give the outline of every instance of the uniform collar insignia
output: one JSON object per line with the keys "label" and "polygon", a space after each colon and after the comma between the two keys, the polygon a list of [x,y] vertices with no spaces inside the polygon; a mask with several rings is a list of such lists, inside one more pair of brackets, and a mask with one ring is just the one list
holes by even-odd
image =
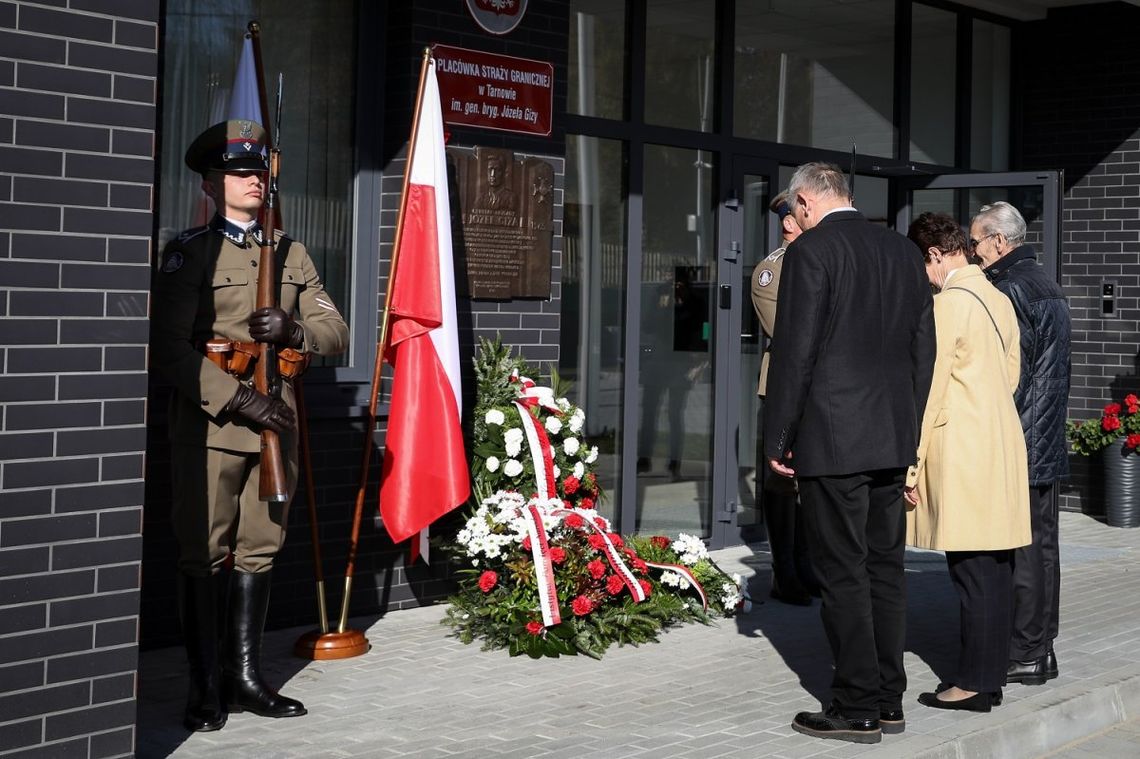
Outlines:
{"label": "uniform collar insignia", "polygon": [[234,224],[219,214],[214,216],[211,221],[210,228],[221,233],[235,244],[241,246],[245,244],[247,236],[252,238],[257,245],[261,245],[264,241],[260,225],[255,222],[248,232],[242,228]]}

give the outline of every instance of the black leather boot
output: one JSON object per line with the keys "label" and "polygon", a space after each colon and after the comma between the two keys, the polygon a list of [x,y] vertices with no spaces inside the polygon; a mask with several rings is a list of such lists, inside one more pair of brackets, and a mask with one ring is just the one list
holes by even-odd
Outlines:
{"label": "black leather boot", "polygon": [[183,724],[189,731],[204,732],[220,730],[225,724],[227,716],[222,707],[219,659],[219,632],[217,614],[221,580],[217,576],[195,577],[179,574],[178,592],[181,621],[189,664],[189,689]]}
{"label": "black leather boot", "polygon": [[252,573],[233,571],[230,585],[229,636],[223,668],[223,680],[226,705],[231,713],[249,711],[260,716],[276,718],[302,716],[308,712],[301,702],[281,696],[263,681],[260,671],[260,658],[263,629],[267,612],[272,572]]}

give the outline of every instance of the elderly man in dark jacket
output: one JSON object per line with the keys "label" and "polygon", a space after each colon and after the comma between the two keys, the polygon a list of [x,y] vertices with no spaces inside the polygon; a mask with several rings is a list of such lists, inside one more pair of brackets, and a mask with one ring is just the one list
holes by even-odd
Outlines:
{"label": "elderly man in dark jacket", "polygon": [[1037,686],[1059,675],[1053,644],[1058,632],[1059,589],[1058,518],[1054,484],[1069,474],[1065,433],[1066,406],[1070,383],[1070,319],[1067,302],[1059,285],[1037,264],[1034,250],[1024,243],[1026,224],[1018,210],[1005,201],[983,206],[972,221],[970,229],[972,251],[980,258],[990,281],[1012,301],[1020,328],[1021,370],[1015,400],[1025,435],[1029,466],[1032,544],[1014,551],[1014,599],[1012,636],[1007,681]]}

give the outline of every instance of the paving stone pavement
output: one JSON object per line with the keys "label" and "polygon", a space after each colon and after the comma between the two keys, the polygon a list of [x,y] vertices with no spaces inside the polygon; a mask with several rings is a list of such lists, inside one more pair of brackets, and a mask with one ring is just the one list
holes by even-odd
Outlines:
{"label": "paving stone pavement", "polygon": [[1107,729],[1095,735],[1070,744],[1055,752],[1048,754],[1048,759],[1133,759],[1140,756],[1140,718],[1133,718],[1128,721]]}
{"label": "paving stone pavement", "polygon": [[[297,719],[269,720],[246,714],[233,715],[222,732],[189,734],[180,726],[185,687],[185,664],[182,649],[152,650],[141,655],[137,754],[144,759],[173,756],[183,759],[230,756],[329,758],[342,757],[602,758],[829,757],[943,757],[1039,757],[1140,717],[1140,530],[1110,528],[1082,514],[1061,514],[1062,562],[1061,630],[1057,645],[1061,676],[1044,687],[1007,687],[1005,705],[986,715],[924,709],[914,699],[952,674],[957,650],[957,602],[940,553],[908,551],[907,731],[872,747],[814,739],[794,733],[788,724],[797,710],[815,710],[827,696],[831,663],[816,604],[810,608],[758,602],[751,612],[712,626],[691,625],[666,632],[658,644],[611,649],[601,662],[580,656],[536,661],[457,642],[440,623],[443,606],[398,611],[376,620],[353,620],[366,628],[373,650],[357,659],[305,663],[288,652],[303,628],[268,633],[264,658],[267,679],[307,704],[310,714]],[[752,595],[762,601],[770,581],[769,556],[757,546],[715,552],[721,567],[749,576]]]}

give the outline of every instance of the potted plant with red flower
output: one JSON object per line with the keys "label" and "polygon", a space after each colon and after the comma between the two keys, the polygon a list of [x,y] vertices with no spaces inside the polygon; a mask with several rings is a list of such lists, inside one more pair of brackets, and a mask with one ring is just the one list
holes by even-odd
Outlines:
{"label": "potted plant with red flower", "polygon": [[1079,422],[1067,421],[1067,434],[1074,452],[1086,456],[1101,452],[1104,467],[1106,504],[1105,509],[1108,525],[1123,527],[1140,527],[1140,397],[1133,393],[1125,396],[1122,403],[1113,402],[1106,405],[1100,418]]}

